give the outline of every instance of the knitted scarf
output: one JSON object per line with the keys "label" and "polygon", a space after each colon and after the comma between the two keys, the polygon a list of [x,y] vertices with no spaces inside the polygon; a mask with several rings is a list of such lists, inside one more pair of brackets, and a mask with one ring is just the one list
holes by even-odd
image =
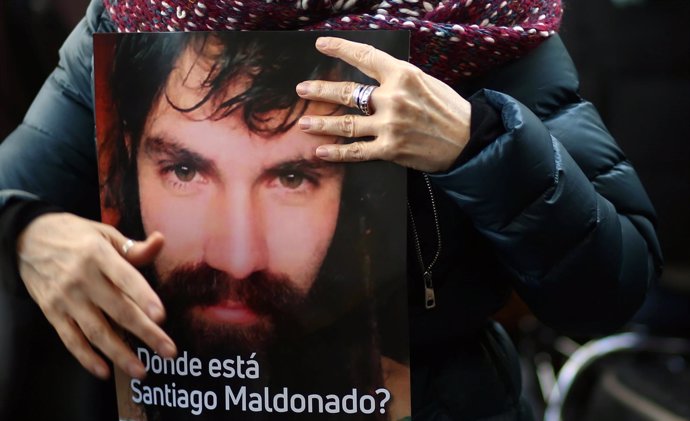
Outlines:
{"label": "knitted scarf", "polygon": [[558,30],[562,14],[561,0],[290,0],[103,0],[110,15],[120,32],[146,32],[208,30],[340,30],[405,29],[411,31],[411,62],[426,72],[452,85],[464,79],[482,75],[488,71],[525,54]]}

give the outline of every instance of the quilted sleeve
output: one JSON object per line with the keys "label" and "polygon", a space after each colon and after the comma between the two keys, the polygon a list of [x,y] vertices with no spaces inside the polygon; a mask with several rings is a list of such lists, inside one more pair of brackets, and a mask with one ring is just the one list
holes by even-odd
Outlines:
{"label": "quilted sleeve", "polygon": [[94,1],[89,7],[85,18],[77,25],[60,50],[58,65],[43,85],[21,124],[0,146],[0,212],[4,204],[16,197],[26,198],[37,197],[75,213],[93,218],[98,216],[98,193],[95,151],[92,88],[92,36],[94,32],[106,29],[102,2]]}
{"label": "quilted sleeve", "polygon": [[641,304],[647,289],[661,270],[661,255],[654,228],[654,210],[632,166],[605,128],[595,108],[588,102],[578,101],[565,106],[542,120],[524,105],[508,95],[488,90],[482,93],[501,114],[506,132],[468,162],[443,174],[435,174],[433,178],[473,220],[477,229],[491,241],[501,259],[514,275],[516,290],[540,319],[553,327],[573,333],[598,333],[618,327],[630,318]]}
{"label": "quilted sleeve", "polygon": [[[98,187],[94,130],[92,90],[92,33],[103,29],[103,5],[98,1],[94,1],[89,8],[86,16],[69,36],[60,51],[58,65],[46,81],[31,106],[20,126],[5,140],[0,144],[0,215],[12,202],[40,200],[70,212],[92,219],[99,218]],[[2,281],[15,279],[16,274],[1,273]],[[4,250],[2,258],[7,258],[8,253]]]}

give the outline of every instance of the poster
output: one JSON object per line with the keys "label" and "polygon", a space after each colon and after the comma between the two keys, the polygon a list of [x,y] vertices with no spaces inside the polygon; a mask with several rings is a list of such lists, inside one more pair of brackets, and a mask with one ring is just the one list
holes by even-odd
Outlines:
{"label": "poster", "polygon": [[[121,420],[400,420],[410,416],[410,391],[406,280],[406,170],[389,163],[331,164],[313,157],[317,145],[351,140],[304,134],[295,123],[304,114],[336,115],[354,111],[336,105],[300,101],[294,90],[298,82],[315,79],[369,82],[351,66],[319,54],[314,48],[317,32],[225,32],[221,33],[99,34],[94,36],[97,140],[103,221],[117,227],[125,236],[140,240],[156,230],[165,236],[165,246],[152,265],[139,269],[160,296],[168,314],[163,326],[178,346],[178,358],[164,360],[133,337],[127,339],[147,370],[145,380],[133,379],[116,371],[119,416]],[[400,58],[407,59],[407,32],[328,32],[328,34],[371,44]]]}

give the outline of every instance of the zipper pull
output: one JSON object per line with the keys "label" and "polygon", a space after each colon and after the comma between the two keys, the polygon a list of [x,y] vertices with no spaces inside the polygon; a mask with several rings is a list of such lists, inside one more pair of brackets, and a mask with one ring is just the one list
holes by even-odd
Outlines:
{"label": "zipper pull", "polygon": [[431,271],[425,271],[423,275],[425,288],[425,305],[426,309],[431,309],[435,307],[435,294],[433,286],[432,275]]}

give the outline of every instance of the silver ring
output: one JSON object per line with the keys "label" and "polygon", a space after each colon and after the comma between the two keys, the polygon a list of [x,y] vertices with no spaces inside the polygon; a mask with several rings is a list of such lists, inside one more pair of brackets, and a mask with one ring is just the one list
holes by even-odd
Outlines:
{"label": "silver ring", "polygon": [[353,91],[353,102],[362,113],[367,116],[372,114],[373,109],[370,105],[370,99],[373,92],[378,86],[372,85],[366,85],[358,84]]}
{"label": "silver ring", "polygon": [[352,97],[352,102],[354,106],[359,107],[359,97],[361,92],[365,85],[361,84],[356,84],[354,90],[353,88]]}
{"label": "silver ring", "polygon": [[123,255],[125,255],[126,256],[129,251],[134,245],[135,244],[133,240],[131,239],[127,239],[127,241],[122,245],[122,249]]}

